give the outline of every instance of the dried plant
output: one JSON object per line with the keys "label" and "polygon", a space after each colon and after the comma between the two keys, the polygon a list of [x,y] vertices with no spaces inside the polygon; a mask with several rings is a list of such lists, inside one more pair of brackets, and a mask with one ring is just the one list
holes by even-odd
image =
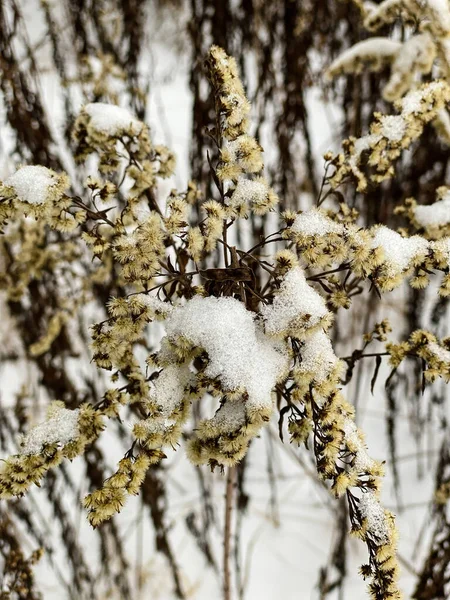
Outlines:
{"label": "dried plant", "polygon": [[[235,6],[192,3],[191,13],[199,13],[198,26],[189,29],[194,51],[191,85],[194,99],[193,182],[163,198],[160,184],[175,172],[175,156],[166,146],[155,144],[145,120],[146,88],[139,74],[138,49],[148,2],[105,2],[63,6],[70,21],[75,67],[67,62],[67,44],[51,4],[42,4],[57,73],[64,85],[65,141],[56,143],[40,95],[33,90],[34,50],[24,35],[28,67],[24,68],[14,40],[24,19],[18,2],[1,9],[3,93],[8,100],[6,117],[16,134],[18,168],[0,184],[0,273],[4,302],[20,340],[2,359],[9,364],[23,357],[36,369],[49,401],[46,421],[30,428],[26,418],[33,393],[25,388],[17,396],[12,419],[7,406],[0,414],[2,448],[21,440],[0,471],[0,490],[31,539],[51,557],[51,544],[43,539],[30,506],[34,485],[43,485],[56,520],[61,525],[72,572],[70,583],[64,582],[70,597],[96,597],[94,572],[79,546],[72,519],[56,489],[58,482],[72,492],[74,509],[80,494],[65,461],[80,457],[89,484],[84,503],[90,524],[96,528],[105,578],[122,598],[132,598],[143,585],[133,586],[117,514],[131,495],[139,495],[154,525],[156,548],[166,556],[178,598],[189,595],[170,539],[166,513],[165,457],[180,445],[196,468],[204,500],[201,526],[191,514],[186,523],[210,566],[221,574],[224,598],[243,597],[245,585],[238,540],[242,515],[250,499],[245,483],[247,452],[275,419],[282,439],[287,431],[293,444],[307,446],[314,460],[318,481],[338,499],[339,536],[330,564],[340,573],[334,581],[324,567],[319,585],[323,599],[345,581],[345,530],[364,541],[369,556],[360,573],[369,580],[369,596],[378,599],[401,598],[398,582],[397,533],[394,517],[379,501],[384,466],[369,456],[353,407],[343,393],[367,357],[376,360],[372,391],[385,361],[392,369],[388,381],[390,453],[396,481],[395,409],[403,382],[417,376],[415,397],[449,379],[450,344],[442,329],[450,286],[449,224],[445,178],[446,153],[433,164],[432,153],[413,164],[436,130],[435,150],[448,142],[446,108],[450,98],[445,50],[447,22],[432,3],[394,3],[390,0],[373,7],[317,2],[322,19],[311,22],[309,3],[289,2]],[[326,154],[325,176],[319,186],[308,129],[305,89],[314,84],[308,62],[298,56],[329,44],[328,59],[341,47],[331,33],[336,13],[347,27],[358,22],[358,9],[364,14],[364,26],[371,30],[405,19],[413,34],[403,42],[381,37],[355,45],[330,65],[329,76],[345,75],[346,139],[342,152]],[[337,352],[348,309],[358,316],[362,301],[403,288],[409,281],[412,299],[425,295],[434,303],[432,324],[423,326],[419,312],[411,312],[404,342],[394,343],[386,318],[370,328],[371,309],[367,313],[362,345],[340,359]],[[4,553],[5,597],[38,597],[31,569],[39,553],[23,552],[18,535],[7,533]],[[435,508],[436,532],[414,597],[446,597],[446,537],[438,532],[444,518],[441,508]],[[222,563],[220,567],[209,537],[218,517],[208,497],[210,483],[204,465],[227,474]],[[239,58],[247,47],[264,48],[255,57],[260,85],[249,103],[236,62],[217,45],[205,54],[210,32]],[[357,111],[358,86],[350,93],[353,73],[361,89],[368,80],[366,65],[378,71],[384,97],[399,114],[371,113],[377,94]],[[260,140],[274,96],[283,110],[277,116],[277,159],[265,170]],[[299,179],[293,163],[296,126],[303,131],[306,170]],[[437,507],[449,498],[444,473],[448,461],[444,443],[436,491]],[[126,449],[114,471],[104,449],[104,438]],[[296,197],[300,188],[314,198],[313,207],[300,211]],[[280,46],[283,50],[282,84],[275,75]],[[223,17],[233,24],[234,40],[221,27]],[[80,111],[70,90],[81,90],[84,104]],[[275,37],[280,22],[293,43]],[[252,107],[260,121],[255,134],[250,118]],[[435,169],[422,187],[413,183]],[[393,229],[394,211],[405,227]],[[205,76],[210,80],[207,96],[202,85]],[[233,510],[240,513],[233,533]],[[233,586],[232,551],[237,582]],[[414,158],[403,160],[405,148]]]}

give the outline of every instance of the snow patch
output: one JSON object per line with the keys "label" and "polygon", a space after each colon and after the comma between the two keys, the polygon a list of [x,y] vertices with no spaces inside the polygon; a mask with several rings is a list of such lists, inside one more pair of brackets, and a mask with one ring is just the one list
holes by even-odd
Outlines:
{"label": "snow patch", "polygon": [[293,232],[308,236],[323,236],[330,233],[342,233],[343,229],[342,224],[335,222],[319,209],[315,208],[311,208],[297,216],[291,228]]}
{"label": "snow patch", "polygon": [[383,116],[380,120],[382,127],[382,135],[391,142],[397,142],[402,140],[405,134],[406,130],[406,124],[402,116],[395,116],[389,115],[387,116]]}
{"label": "snow patch", "polygon": [[209,358],[209,364],[205,371],[206,376],[219,379],[226,390],[246,389],[249,397],[247,404],[256,408],[272,406],[271,392],[277,381],[282,376],[287,364],[287,357],[273,341],[266,338],[255,322],[254,317],[239,300],[227,297],[213,298],[194,297],[183,306],[177,308],[170,314],[165,323],[168,338],[184,337],[196,346],[205,349]]}
{"label": "snow patch", "polygon": [[409,268],[411,261],[418,255],[427,251],[428,247],[428,241],[419,236],[414,236],[407,238],[403,237],[398,233],[385,226],[379,226],[375,228],[372,247],[375,248],[381,247],[384,252],[385,262],[389,264],[390,270],[394,273],[398,273],[404,271]]}
{"label": "snow patch", "polygon": [[325,305],[325,301],[307,282],[302,269],[300,267],[296,267],[287,273],[281,285],[279,292],[275,297],[272,305],[262,307],[261,312],[265,321],[265,328],[266,332],[272,335],[279,335],[285,333],[289,328],[292,321],[304,315],[307,319],[307,328],[313,327],[319,323],[321,319],[327,315],[328,311]]}
{"label": "snow patch", "polygon": [[373,492],[367,492],[362,495],[359,504],[359,509],[363,518],[367,520],[367,531],[375,537],[378,544],[381,545],[389,542],[389,529],[386,520],[386,516],[384,510],[379,501]]}
{"label": "snow patch", "polygon": [[57,406],[52,408],[52,414],[48,420],[33,427],[20,441],[21,449],[20,453],[24,455],[38,454],[41,452],[44,445],[53,444],[64,446],[75,439],[79,436],[79,430],[78,423],[79,409],[71,410]]}
{"label": "snow patch", "polygon": [[302,347],[301,352],[302,360],[298,368],[299,372],[314,373],[314,378],[316,382],[320,383],[326,380],[330,373],[336,365],[338,360],[333,350],[330,337],[322,330],[315,332],[307,339]]}
{"label": "snow patch", "polygon": [[131,112],[124,108],[112,104],[100,103],[90,103],[85,106],[84,110],[90,117],[90,124],[94,130],[113,136],[119,135],[125,131],[131,131],[133,135],[137,135],[142,131],[143,125]]}
{"label": "snow patch", "polygon": [[448,192],[442,200],[438,201],[431,205],[420,205],[415,207],[414,214],[416,220],[423,228],[450,224],[450,192]]}
{"label": "snow patch", "polygon": [[53,172],[48,168],[41,166],[23,166],[16,171],[16,173],[9,177],[4,183],[5,186],[13,188],[17,196],[20,200],[29,204],[43,204],[48,197],[49,187],[56,185],[57,181]]}

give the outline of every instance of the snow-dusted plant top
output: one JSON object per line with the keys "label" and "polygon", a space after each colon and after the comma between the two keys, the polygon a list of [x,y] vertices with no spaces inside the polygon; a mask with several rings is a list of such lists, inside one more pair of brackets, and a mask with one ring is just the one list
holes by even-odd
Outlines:
{"label": "snow-dusted plant top", "polygon": [[280,336],[295,332],[301,336],[310,329],[319,326],[329,315],[324,300],[307,282],[303,270],[298,266],[289,271],[283,280],[279,291],[275,297],[272,304],[261,308],[261,313],[264,319],[266,332],[271,335]]}
{"label": "snow-dusted plant top", "polygon": [[13,188],[18,199],[29,204],[42,204],[47,200],[49,193],[49,189],[58,184],[58,182],[54,172],[45,167],[39,166],[22,166],[15,173],[5,180],[4,185]]}
{"label": "snow-dusted plant top", "polygon": [[[382,115],[375,112],[375,118],[370,127],[369,133],[358,138],[351,138],[344,142],[345,152],[335,155],[328,153],[327,157],[336,168],[330,180],[331,185],[336,188],[351,174],[358,182],[357,191],[366,191],[369,181],[378,183],[392,176],[394,172],[393,164],[400,154],[402,150],[410,146],[412,142],[420,136],[426,123],[435,121],[450,100],[450,88],[446,81],[441,80],[422,85],[419,89],[410,91],[402,98],[396,101],[395,106],[401,113],[397,115]],[[368,177],[364,171],[364,165],[369,165],[375,168],[375,172]],[[368,153],[364,158],[363,153]]]}
{"label": "snow-dusted plant top", "polygon": [[414,216],[417,222],[424,228],[432,227],[436,227],[450,224],[450,193],[448,193],[440,200],[431,205],[419,205],[414,208]]}
{"label": "snow-dusted plant top", "polygon": [[112,136],[120,135],[127,131],[136,134],[141,132],[143,125],[129,110],[118,106],[101,102],[88,103],[84,108],[85,112],[89,115],[92,128],[99,132]]}
{"label": "snow-dusted plant top", "polygon": [[165,322],[165,326],[168,338],[183,336],[193,344],[207,351],[209,362],[205,372],[208,377],[220,379],[225,390],[232,391],[242,389],[247,391],[249,404],[256,408],[272,405],[271,393],[276,383],[286,371],[287,357],[276,344],[265,336],[262,329],[255,321],[254,315],[248,311],[242,303],[233,298],[208,298],[196,297],[172,312]]}
{"label": "snow-dusted plant top", "polygon": [[339,223],[329,218],[319,209],[313,208],[296,216],[295,220],[291,228],[295,233],[307,236],[323,236],[329,233],[343,233],[343,226]]}
{"label": "snow-dusted plant top", "polygon": [[387,263],[388,267],[394,274],[400,272],[407,270],[412,265],[415,258],[419,256],[425,256],[428,249],[428,241],[420,236],[414,236],[407,238],[403,237],[398,233],[385,226],[380,226],[375,228],[373,238],[373,248],[382,248],[385,262]]}
{"label": "snow-dusted plant top", "polygon": [[79,435],[78,419],[79,415],[79,409],[71,410],[58,406],[54,406],[47,420],[33,427],[21,440],[21,454],[28,455],[40,453],[44,446],[55,444],[59,446],[63,446],[76,439]]}

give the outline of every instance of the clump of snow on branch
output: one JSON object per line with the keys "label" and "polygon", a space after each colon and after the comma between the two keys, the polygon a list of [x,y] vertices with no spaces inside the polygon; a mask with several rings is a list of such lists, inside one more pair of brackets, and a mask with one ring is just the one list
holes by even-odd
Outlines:
{"label": "clump of snow on branch", "polygon": [[298,215],[291,227],[291,231],[306,236],[323,236],[330,233],[342,233],[343,229],[342,225],[334,221],[327,216],[320,209],[312,208]]}
{"label": "clump of snow on branch", "polygon": [[427,346],[427,348],[437,359],[443,363],[450,364],[450,351],[445,348],[436,342],[430,341]]}
{"label": "clump of snow on branch", "polygon": [[376,467],[376,463],[369,455],[360,431],[353,420],[349,418],[346,418],[343,425],[343,429],[345,437],[345,443],[354,455],[353,469],[358,473],[371,472]]}
{"label": "clump of snow on branch", "polygon": [[414,236],[407,238],[403,237],[398,233],[385,226],[379,226],[375,228],[373,239],[373,248],[382,248],[384,256],[384,261],[390,271],[395,275],[410,268],[412,262],[416,257],[425,255],[428,249],[428,242],[420,236]]}
{"label": "clump of snow on branch", "polygon": [[388,543],[390,538],[390,533],[385,512],[376,495],[372,492],[369,491],[362,494],[359,504],[359,510],[362,517],[367,521],[367,532],[371,534],[375,543],[379,545]]}
{"label": "clump of snow on branch", "polygon": [[112,136],[120,135],[124,132],[130,132],[136,135],[141,132],[143,125],[131,112],[124,108],[111,104],[98,102],[96,103],[90,103],[85,106],[84,111],[90,116],[90,126],[95,130],[104,134]]}
{"label": "clump of snow on branch", "polygon": [[399,98],[404,94],[412,87],[415,74],[419,73],[423,75],[427,74],[431,71],[437,51],[430,34],[427,32],[413,36],[405,42],[397,53],[392,64],[391,76],[383,91],[383,97],[389,101],[393,101]]}
{"label": "clump of snow on branch", "polygon": [[20,168],[4,182],[4,186],[13,188],[18,199],[29,204],[42,204],[46,202],[49,194],[49,189],[58,183],[54,172],[47,168],[42,166],[24,166]]}
{"label": "clump of snow on branch", "polygon": [[156,380],[152,382],[152,386],[150,392],[150,400],[157,405],[160,415],[167,419],[182,402],[185,394],[185,389],[191,375],[189,369],[184,366],[174,365],[169,365],[162,370]]}
{"label": "clump of snow on branch", "polygon": [[450,267],[450,237],[446,237],[439,240],[430,242],[430,249],[435,253],[441,255]]}
{"label": "clump of snow on branch", "polygon": [[40,453],[45,445],[56,444],[63,446],[76,439],[79,435],[78,421],[79,409],[71,410],[52,404],[49,414],[48,420],[33,427],[20,441],[21,450],[21,454],[27,455]]}
{"label": "clump of snow on branch", "polygon": [[397,115],[381,115],[376,113],[368,134],[357,139],[351,138],[344,142],[345,152],[335,156],[331,155],[332,162],[337,169],[330,180],[331,187],[338,187],[348,175],[353,175],[358,182],[358,191],[365,191],[368,184],[368,179],[365,173],[361,170],[360,166],[363,161],[363,153],[368,152],[366,163],[375,168],[376,172],[370,175],[371,180],[378,183],[390,177],[394,174],[393,162],[400,156],[402,150],[409,147],[411,143],[421,135],[424,125],[436,118],[439,113],[450,100],[450,88],[446,82],[441,80],[425,84],[419,89],[410,92],[402,99],[397,101],[395,105],[401,114]]}
{"label": "clump of snow on branch", "polygon": [[321,383],[325,381],[338,363],[338,359],[333,350],[330,338],[323,330],[318,330],[313,333],[304,343],[301,350],[301,354],[302,360],[298,367],[298,372],[304,374],[313,374],[315,383]]}
{"label": "clump of snow on branch", "polygon": [[389,274],[395,276],[409,269],[416,258],[425,256],[428,249],[428,242],[423,237],[416,235],[408,238],[402,237],[399,233],[382,225],[375,228],[373,239],[373,248],[383,248],[384,264],[387,268]]}
{"label": "clump of snow on branch", "polygon": [[440,200],[431,205],[419,205],[414,208],[414,216],[419,225],[425,228],[442,226],[450,223],[450,192],[448,191]]}
{"label": "clump of snow on branch", "polygon": [[310,329],[327,323],[329,318],[329,312],[326,307],[324,299],[309,285],[301,268],[296,266],[287,273],[281,284],[280,289],[271,305],[262,307],[261,312],[264,319],[266,332],[271,335],[277,336],[292,335],[301,337]]}
{"label": "clump of snow on branch", "polygon": [[381,135],[387,140],[393,142],[397,142],[401,141],[405,134],[407,125],[405,121],[401,115],[388,115],[384,116],[380,119],[381,127]]}
{"label": "clump of snow on branch", "polygon": [[337,58],[332,62],[327,71],[328,77],[332,78],[342,73],[347,73],[362,72],[364,65],[370,64],[373,70],[380,70],[384,64],[391,62],[401,48],[401,42],[382,37],[375,37],[359,42],[345,51]]}
{"label": "clump of snow on branch", "polygon": [[286,357],[263,333],[257,325],[253,316],[242,303],[233,298],[196,297],[171,313],[165,322],[166,332],[169,339],[182,336],[194,345],[204,349],[207,353],[209,362],[204,375],[219,379],[226,390],[232,391],[240,389],[246,390],[249,396],[248,403],[256,407],[271,405],[271,392],[286,367]]}
{"label": "clump of snow on branch", "polygon": [[377,5],[366,1],[360,6],[365,14],[364,26],[370,31],[375,31],[384,25],[392,23],[400,16],[423,23],[419,32],[401,41],[391,39],[384,37],[374,37],[358,43],[346,50],[332,62],[327,72],[329,77],[334,77],[343,73],[360,73],[364,67],[377,71],[387,64],[391,66],[391,75],[382,92],[384,99],[394,102],[420,82],[421,77],[430,73],[437,59],[441,73],[448,77],[450,70],[450,48],[448,42],[450,27],[450,13],[448,0],[386,0]]}
{"label": "clump of snow on branch", "polygon": [[[150,312],[160,316],[164,318],[170,314],[174,308],[169,302],[165,302],[161,300],[156,296],[144,293],[136,294],[136,299],[148,308]],[[129,236],[131,240],[131,236]]]}
{"label": "clump of snow on branch", "polygon": [[272,208],[277,201],[277,197],[266,181],[264,177],[258,177],[254,179],[248,179],[240,176],[230,199],[230,206],[245,215],[248,206],[257,214],[264,214],[267,208]]}

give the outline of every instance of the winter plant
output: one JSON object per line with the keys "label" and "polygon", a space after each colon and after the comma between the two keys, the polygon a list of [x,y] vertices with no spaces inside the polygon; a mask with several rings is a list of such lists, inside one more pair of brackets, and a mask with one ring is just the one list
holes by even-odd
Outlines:
{"label": "winter plant", "polygon": [[[211,48],[206,65],[215,107],[215,122],[207,132],[216,150],[206,157],[216,190],[210,199],[192,181],[184,191],[172,190],[162,210],[156,186],[175,171],[175,158],[168,148],[153,144],[148,126],[126,109],[112,103],[94,102],[85,105],[76,119],[72,134],[78,162],[91,172],[82,189],[74,191],[67,174],[40,165],[21,166],[0,184],[1,245],[9,250],[9,264],[0,277],[9,302],[26,301],[31,282],[58,281],[54,303],[47,307],[45,328],[27,350],[35,357],[42,357],[94,299],[105,282],[115,281],[116,294],[104,299],[105,315],[91,326],[92,359],[98,368],[110,372],[110,385],[98,403],[85,402],[72,408],[57,400],[50,404],[46,420],[22,435],[19,452],[3,461],[0,473],[1,498],[20,497],[66,459],[73,460],[99,438],[112,420],[124,420],[129,426],[129,449],[107,479],[82,500],[92,527],[100,526],[120,511],[129,496],[138,494],[149,470],[165,458],[165,449],[183,446],[190,462],[226,472],[227,482],[223,575],[223,598],[231,599],[229,559],[232,497],[237,466],[267,423],[277,419],[281,437],[286,426],[292,444],[305,445],[314,456],[318,476],[333,496],[347,500],[350,533],[366,543],[367,561],[360,569],[374,600],[399,600],[396,518],[380,502],[384,465],[371,457],[344,390],[349,370],[365,356],[377,357],[375,379],[384,356],[394,371],[408,358],[422,367],[424,384],[450,379],[450,338],[440,339],[425,329],[413,331],[405,342],[389,339],[390,325],[385,318],[363,335],[362,347],[339,359],[332,346],[333,325],[340,311],[351,310],[357,296],[368,293],[387,294],[407,282],[418,290],[437,280],[435,293],[444,298],[450,295],[450,190],[440,187],[434,206],[421,206],[411,198],[396,211],[406,220],[403,229],[395,230],[381,224],[363,228],[356,208],[344,198],[352,187],[362,192],[394,176],[396,159],[420,136],[428,122],[443,136],[448,132],[446,107],[450,101],[448,50],[450,16],[438,1],[412,2],[387,0],[379,5],[359,4],[371,31],[401,13],[421,21],[417,32],[405,41],[370,39],[351,48],[330,66],[330,76],[389,63],[393,71],[382,95],[394,103],[393,114],[375,114],[369,133],[344,141],[341,153],[327,153],[324,180],[315,206],[305,211],[278,210],[279,199],[264,175],[263,150],[249,128],[250,107],[234,60],[216,45]],[[246,225],[249,219],[265,225],[259,241],[251,245]],[[210,417],[197,419],[195,409],[201,399],[210,406]],[[445,503],[450,494],[449,484],[439,487],[439,502]],[[438,76],[421,83],[415,75],[430,75],[435,68]]]}

